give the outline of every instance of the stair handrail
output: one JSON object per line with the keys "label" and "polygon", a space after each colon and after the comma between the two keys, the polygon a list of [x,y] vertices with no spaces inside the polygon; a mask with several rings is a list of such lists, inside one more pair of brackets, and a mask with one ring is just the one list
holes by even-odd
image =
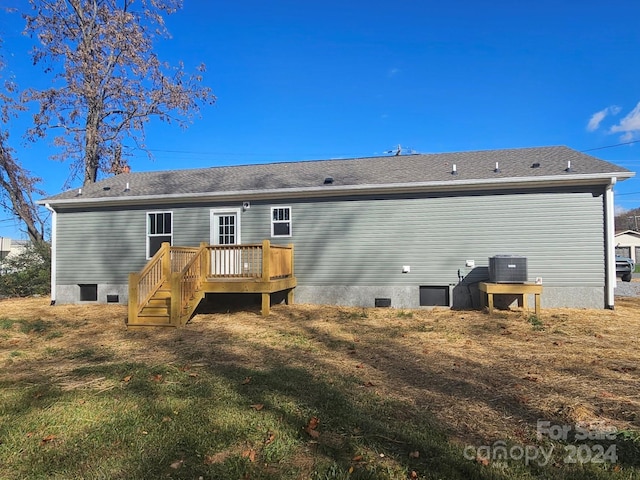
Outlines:
{"label": "stair handrail", "polygon": [[[159,289],[166,279],[168,279],[171,271],[171,260],[170,243],[164,241],[158,250],[137,276],[138,293],[137,304],[137,313],[140,313],[144,307]],[[150,278],[151,282],[146,282],[147,278]]]}

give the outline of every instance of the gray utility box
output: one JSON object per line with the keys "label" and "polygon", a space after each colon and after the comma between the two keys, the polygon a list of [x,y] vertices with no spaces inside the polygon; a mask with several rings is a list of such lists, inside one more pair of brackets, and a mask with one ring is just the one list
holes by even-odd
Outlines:
{"label": "gray utility box", "polygon": [[489,282],[494,283],[526,283],[528,278],[527,269],[527,258],[523,256],[507,255],[497,255],[489,258]]}

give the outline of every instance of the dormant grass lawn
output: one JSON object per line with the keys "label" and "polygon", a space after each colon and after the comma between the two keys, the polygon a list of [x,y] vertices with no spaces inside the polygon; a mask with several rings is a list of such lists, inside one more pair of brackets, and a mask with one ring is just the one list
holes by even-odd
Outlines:
{"label": "dormant grass lawn", "polygon": [[125,306],[50,306],[47,299],[0,300],[0,479],[387,479],[640,478],[640,372],[637,349],[640,326],[640,300],[619,298],[615,311],[547,309],[539,317],[516,309],[493,315],[475,311],[367,309],[299,305],[275,307],[266,319],[253,309],[200,313],[182,330],[127,331]]}

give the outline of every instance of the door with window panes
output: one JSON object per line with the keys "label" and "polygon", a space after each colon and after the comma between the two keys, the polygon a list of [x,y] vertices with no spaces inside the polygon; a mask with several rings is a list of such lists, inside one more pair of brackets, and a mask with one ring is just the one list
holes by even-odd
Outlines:
{"label": "door with window panes", "polygon": [[[231,246],[240,244],[240,218],[239,211],[235,210],[211,210],[211,244],[218,246]],[[239,250],[232,248],[215,248],[212,253],[212,270],[215,275],[235,275],[241,273],[240,264],[241,256]]]}

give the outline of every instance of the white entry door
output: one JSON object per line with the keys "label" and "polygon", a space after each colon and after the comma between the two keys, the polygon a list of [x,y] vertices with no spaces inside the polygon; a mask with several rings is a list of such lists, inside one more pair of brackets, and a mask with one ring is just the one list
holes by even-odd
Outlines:
{"label": "white entry door", "polygon": [[[218,209],[213,209],[211,212],[211,233],[210,243],[213,245],[240,245],[240,209],[230,209],[226,210]],[[234,275],[241,272],[240,265],[241,256],[238,250],[232,248],[226,249],[222,248],[213,250],[211,259],[213,268],[213,273],[217,275]]]}

